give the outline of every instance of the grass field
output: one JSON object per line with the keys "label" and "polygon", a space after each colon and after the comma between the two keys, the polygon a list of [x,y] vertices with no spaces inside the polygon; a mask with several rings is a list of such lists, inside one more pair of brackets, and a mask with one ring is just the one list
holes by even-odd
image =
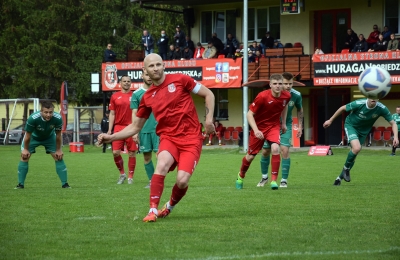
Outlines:
{"label": "grass field", "polygon": [[[143,156],[138,154],[138,162],[133,185],[116,185],[118,174],[109,149],[104,155],[100,148],[85,146],[85,153],[69,153],[68,148],[64,146],[65,160],[68,168],[70,189],[62,189],[51,157],[41,148],[32,156],[24,190],[13,190],[17,183],[17,166],[19,159],[19,146],[0,146],[0,259],[233,259],[400,259],[400,156],[389,157],[390,150],[363,150],[358,157],[354,168],[351,172],[352,181],[337,187],[332,185],[336,177],[340,172],[348,150],[344,148],[333,148],[334,156],[309,157],[306,152],[292,152],[292,164],[288,188],[273,191],[268,187],[256,188],[260,177],[258,156],[250,168],[246,177],[243,190],[236,190],[235,181],[243,155],[237,150],[205,150],[190,183],[188,193],[169,216],[154,223],[143,223],[142,218],[147,214],[149,190],[144,188],[147,182],[143,164]],[[161,203],[165,203],[170,196],[176,173],[172,172],[167,176],[165,188]],[[128,155],[124,155],[126,165]]]}

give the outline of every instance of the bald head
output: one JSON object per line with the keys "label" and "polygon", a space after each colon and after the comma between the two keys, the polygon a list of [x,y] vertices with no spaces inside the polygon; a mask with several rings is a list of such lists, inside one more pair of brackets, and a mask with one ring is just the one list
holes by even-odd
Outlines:
{"label": "bald head", "polygon": [[160,55],[152,53],[146,56],[144,60],[144,64],[143,71],[148,74],[154,85],[158,86],[159,85],[163,82],[165,78],[164,69],[164,64]]}

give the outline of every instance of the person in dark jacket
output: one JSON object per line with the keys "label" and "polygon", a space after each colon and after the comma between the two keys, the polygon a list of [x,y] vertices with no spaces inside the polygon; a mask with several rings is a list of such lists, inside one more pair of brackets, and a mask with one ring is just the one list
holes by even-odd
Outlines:
{"label": "person in dark jacket", "polygon": [[213,46],[215,47],[217,51],[217,55],[223,51],[224,47],[224,45],[221,40],[217,37],[217,33],[214,32],[212,35],[211,41],[213,42]]}
{"label": "person in dark jacket", "polygon": [[193,53],[195,49],[194,42],[192,41],[190,36],[186,36],[185,38],[185,42],[184,47],[188,46],[189,48],[192,52]]}
{"label": "person in dark jacket", "polygon": [[175,50],[175,46],[174,44],[170,44],[169,48],[168,57],[167,56],[168,60],[173,60],[174,58]]}
{"label": "person in dark jacket", "polygon": [[[106,111],[104,116],[101,122],[101,129],[102,133],[107,133],[109,128],[109,113],[111,112],[107,111]],[[103,143],[103,153],[105,153],[107,146],[107,144]]]}
{"label": "person in dark jacket", "polygon": [[350,28],[347,31],[347,33],[345,41],[345,49],[353,50],[354,46],[358,41],[358,37],[356,33]]}
{"label": "person in dark jacket", "polygon": [[182,52],[183,59],[188,60],[192,59],[193,57],[193,53],[190,49],[189,46],[185,46],[184,49],[183,54]]}
{"label": "person in dark jacket", "polygon": [[169,39],[164,30],[161,31],[161,36],[159,40],[157,42],[158,50],[159,54],[162,58],[163,60],[167,60],[168,46]]}
{"label": "person in dark jacket", "polygon": [[153,38],[147,30],[144,30],[143,33],[141,40],[144,47],[145,52],[145,56],[146,56],[151,53],[153,53],[154,49],[154,40]]}
{"label": "person in dark jacket", "polygon": [[365,39],[363,34],[360,34],[359,36],[359,40],[355,45],[352,51],[353,52],[367,52],[368,50],[368,44]]}
{"label": "person in dark jacket", "polygon": [[175,50],[173,58],[175,60],[181,60],[183,57],[183,52],[178,44],[176,47],[175,45]]}
{"label": "person in dark jacket", "polygon": [[185,46],[185,38],[186,38],[185,34],[181,29],[179,25],[177,25],[176,28],[176,32],[174,36],[175,42],[175,46],[178,45],[182,48]]}
{"label": "person in dark jacket", "polygon": [[224,53],[225,57],[233,57],[233,56],[235,53],[236,49],[240,48],[239,43],[235,37],[230,33],[228,33],[226,41],[224,50],[223,51],[223,55]]}
{"label": "person in dark jacket", "polygon": [[112,46],[112,45],[110,42],[107,46],[107,48],[104,53],[104,61],[107,62],[114,62],[116,58],[116,54],[111,50]]}
{"label": "person in dark jacket", "polygon": [[260,45],[262,49],[262,54],[265,54],[265,50],[268,49],[272,49],[274,44],[274,38],[271,36],[269,31],[268,30],[265,34],[265,35],[261,40]]}
{"label": "person in dark jacket", "polygon": [[388,43],[385,39],[384,41],[384,37],[382,33],[380,34],[379,35],[379,40],[374,44],[373,48],[368,50],[369,52],[380,51],[386,51],[388,46]]}

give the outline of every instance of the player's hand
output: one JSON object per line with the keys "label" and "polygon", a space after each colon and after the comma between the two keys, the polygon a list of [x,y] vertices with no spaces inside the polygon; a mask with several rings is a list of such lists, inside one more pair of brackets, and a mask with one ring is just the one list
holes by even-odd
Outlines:
{"label": "player's hand", "polygon": [[282,124],[281,130],[282,134],[286,133],[287,129],[287,128],[286,124]]}
{"label": "player's hand", "polygon": [[24,161],[25,160],[29,159],[31,154],[30,153],[27,149],[24,149],[21,153],[21,157]]}
{"label": "player's hand", "polygon": [[302,128],[299,128],[296,136],[297,138],[301,138],[302,134]]}
{"label": "player's hand", "polygon": [[138,144],[140,143],[139,135],[138,134],[134,134],[136,135],[132,136],[133,141]]}
{"label": "player's hand", "polygon": [[393,147],[398,147],[399,143],[399,139],[393,139],[393,145],[392,143]]}
{"label": "player's hand", "polygon": [[98,145],[100,145],[104,143],[110,143],[111,141],[111,135],[102,133],[103,134],[99,134],[97,140],[98,138]]}
{"label": "player's hand", "polygon": [[207,134],[214,134],[215,132],[215,127],[213,123],[211,122],[207,122],[206,120],[205,125],[205,130]]}
{"label": "player's hand", "polygon": [[326,120],[323,125],[324,128],[328,128],[331,124],[332,123],[331,120]]}
{"label": "player's hand", "polygon": [[261,131],[257,130],[258,131],[254,131],[254,133],[255,137],[261,140],[264,140],[265,139],[263,133]]}
{"label": "player's hand", "polygon": [[63,156],[63,154],[62,150],[57,150],[55,153],[55,157],[58,161],[62,160]]}
{"label": "player's hand", "polygon": [[110,135],[111,135],[111,132],[113,131],[109,130],[108,130],[107,134]]}

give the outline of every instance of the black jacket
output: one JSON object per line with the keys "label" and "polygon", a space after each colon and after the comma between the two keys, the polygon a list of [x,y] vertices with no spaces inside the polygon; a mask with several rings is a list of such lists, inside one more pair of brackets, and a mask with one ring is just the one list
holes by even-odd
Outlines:
{"label": "black jacket", "polygon": [[183,54],[181,50],[177,51],[176,49],[173,55],[173,59],[176,60],[181,60],[183,58]]}
{"label": "black jacket", "polygon": [[174,37],[175,41],[175,46],[178,45],[183,48],[185,43],[185,40],[186,36],[184,32],[180,30],[180,31],[175,33]]}
{"label": "black jacket", "polygon": [[193,58],[193,52],[189,49],[186,53],[185,49],[182,53],[184,59],[189,60]]}
{"label": "black jacket", "polygon": [[104,116],[101,122],[101,130],[103,133],[107,133],[109,128],[109,118],[105,116],[105,118]]}
{"label": "black jacket", "polygon": [[270,37],[267,38],[265,35],[261,40],[261,43],[268,48],[271,48],[269,49],[273,48],[274,42],[274,38],[270,36]]}
{"label": "black jacket", "polygon": [[216,37],[212,37],[211,41],[213,42],[213,46],[217,49],[217,53],[221,52],[224,48],[224,45],[220,39]]}
{"label": "black jacket", "polygon": [[169,45],[169,39],[167,35],[165,36],[161,36],[161,37],[157,42],[158,50],[160,54],[168,53]]}
{"label": "black jacket", "polygon": [[368,44],[364,38],[362,41],[358,41],[355,45],[352,51],[353,52],[367,52],[368,50]]}
{"label": "black jacket", "polygon": [[355,32],[351,32],[353,33],[349,35],[348,33],[346,36],[345,43],[345,47],[349,48],[350,50],[354,50],[353,49],[355,45],[359,40],[357,34]]}
{"label": "black jacket", "polygon": [[186,41],[185,39],[185,42],[184,47],[188,46],[189,48],[192,52],[193,53],[195,49],[194,42],[192,40]]}
{"label": "black jacket", "polygon": [[373,47],[374,51],[386,51],[388,46],[388,42],[385,40],[382,41],[378,40],[374,45]]}
{"label": "black jacket", "polygon": [[142,35],[141,42],[142,40],[142,44],[145,44],[147,40],[147,45],[149,46],[145,47],[144,45],[144,49],[147,50],[155,49],[154,48],[154,40],[150,33],[149,32],[147,36]]}
{"label": "black jacket", "polygon": [[114,62],[116,58],[116,54],[111,50],[106,49],[104,53],[104,61],[107,62]]}

